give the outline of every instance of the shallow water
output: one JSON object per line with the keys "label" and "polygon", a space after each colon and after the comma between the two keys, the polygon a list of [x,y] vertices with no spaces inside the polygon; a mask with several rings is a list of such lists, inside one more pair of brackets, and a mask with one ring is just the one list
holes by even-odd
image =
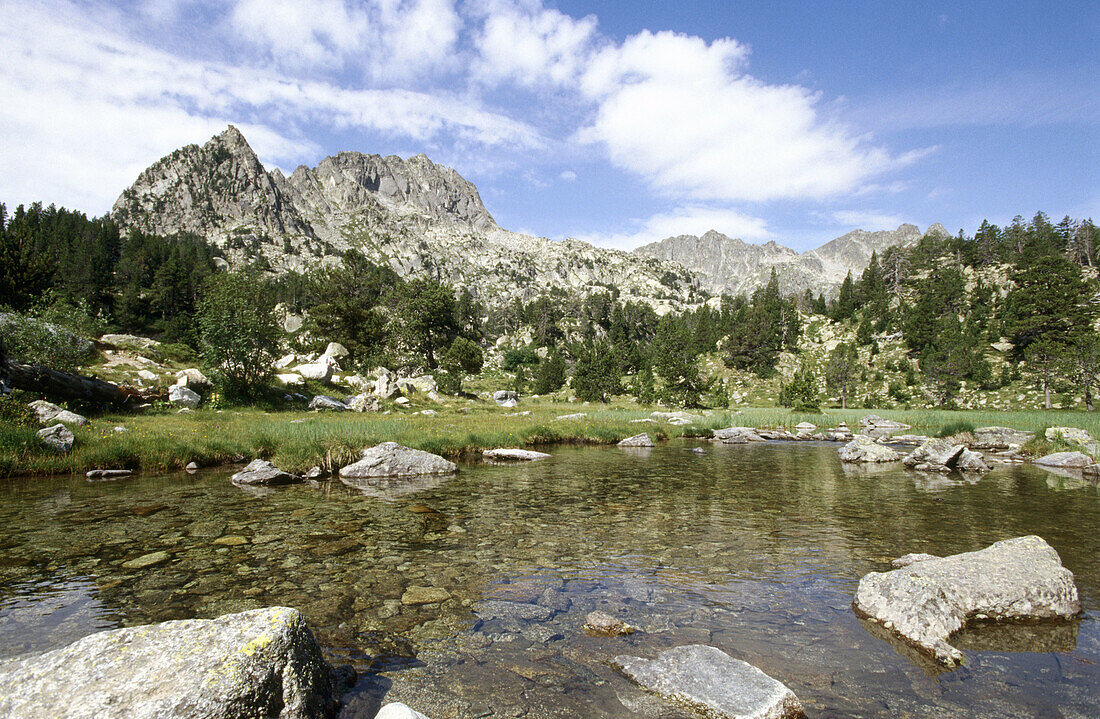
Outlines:
{"label": "shallow water", "polygon": [[[359,491],[334,482],[318,489],[304,485],[249,493],[230,485],[227,471],[144,477],[96,485],[79,478],[19,480],[0,489],[0,658],[49,649],[106,628],[285,604],[302,610],[332,661],[356,664],[361,679],[345,699],[344,717],[371,717],[381,701],[404,701],[433,717],[690,717],[631,685],[607,665],[617,653],[648,655],[678,644],[707,643],[756,665],[794,689],[811,716],[1094,717],[1100,687],[1100,489],[1079,479],[1022,466],[998,468],[977,482],[912,473],[897,466],[867,470],[840,465],[833,444],[704,445],[708,454],[694,455],[678,441],[650,450],[555,448],[553,459],[525,466],[467,466],[454,478]],[[944,673],[855,618],[849,605],[860,577],[909,552],[956,554],[1024,533],[1044,536],[1075,574],[1086,613],[1074,623],[979,628],[954,639],[968,657],[962,669]],[[599,608],[622,617],[642,630],[623,638],[589,638],[579,630],[587,613]],[[402,605],[408,586],[443,588],[451,597],[440,604]],[[124,570],[121,563],[160,549],[171,554],[168,562],[141,570]]]}

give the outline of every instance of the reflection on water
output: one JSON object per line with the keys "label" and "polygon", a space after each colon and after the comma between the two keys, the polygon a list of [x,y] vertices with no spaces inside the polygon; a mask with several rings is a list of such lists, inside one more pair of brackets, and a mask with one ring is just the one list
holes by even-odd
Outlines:
{"label": "reflection on water", "polygon": [[[459,475],[415,485],[292,486],[254,497],[229,484],[227,472],[137,478],[126,482],[89,484],[79,479],[18,481],[0,489],[0,657],[45,649],[106,627],[221,614],[277,604],[301,608],[332,660],[355,663],[364,676],[346,700],[345,717],[371,717],[381,699],[406,701],[436,719],[471,716],[590,717],[677,717],[686,715],[633,687],[607,666],[609,658],[623,652],[647,654],[682,643],[708,643],[750,662],[791,686],[814,716],[1089,716],[1100,687],[1100,553],[1100,496],[1095,485],[1049,487],[1046,473],[1028,466],[999,467],[978,481],[918,474],[893,465],[863,470],[840,466],[834,445],[807,443],[711,445],[699,456],[674,443],[640,453],[613,448],[555,449],[553,459],[524,466],[466,466]],[[1045,537],[1075,574],[1087,614],[1073,624],[976,627],[953,641],[968,654],[964,669],[938,675],[895,644],[871,634],[849,609],[858,578],[911,551],[943,555],[978,549],[1000,539],[1032,533]],[[641,630],[623,638],[589,638],[581,630],[585,615],[598,608],[621,617]],[[121,563],[158,549],[169,552],[172,561],[144,570],[126,571]],[[410,586],[436,589],[429,604]]]}

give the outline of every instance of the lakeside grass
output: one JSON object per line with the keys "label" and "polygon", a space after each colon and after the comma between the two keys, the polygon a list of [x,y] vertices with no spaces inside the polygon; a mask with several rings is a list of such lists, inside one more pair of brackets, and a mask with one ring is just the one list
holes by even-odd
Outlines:
{"label": "lakeside grass", "polygon": [[[589,405],[534,400],[508,410],[481,401],[470,406],[431,406],[438,414],[430,416],[413,413],[429,406],[419,405],[385,414],[357,413],[266,412],[255,409],[200,410],[182,415],[165,410],[136,415],[111,414],[94,417],[88,426],[73,428],[77,443],[68,454],[59,454],[40,445],[34,429],[0,421],[0,477],[83,473],[89,469],[122,468],[157,472],[179,469],[192,461],[206,467],[258,458],[270,459],[288,471],[300,472],[318,464],[330,469],[356,460],[362,448],[389,440],[456,459],[495,447],[543,447],[556,444],[610,444],[646,430],[655,438],[709,435],[713,429],[734,425],[761,427],[792,426],[804,420],[824,428],[844,421],[854,429],[862,417],[872,413],[912,425],[915,433],[935,435],[995,424],[1038,433],[1050,426],[1076,426],[1100,437],[1100,414],[1070,411],[988,411],[828,409],[818,415],[772,407],[695,411],[702,418],[688,426],[631,421],[648,418],[654,408],[628,403]],[[588,416],[578,420],[558,420],[559,415],[584,413]],[[114,433],[115,425],[126,427],[126,432]]]}

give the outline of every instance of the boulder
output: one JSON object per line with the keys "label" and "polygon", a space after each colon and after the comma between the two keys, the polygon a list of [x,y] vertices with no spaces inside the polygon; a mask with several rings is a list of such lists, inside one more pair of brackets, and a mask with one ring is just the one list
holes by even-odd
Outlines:
{"label": "boulder", "polygon": [[443,396],[436,391],[428,391],[426,395],[429,400],[437,404],[444,404],[445,400]]}
{"label": "boulder", "polygon": [[322,395],[317,395],[309,402],[308,411],[349,411],[349,406],[343,402],[333,397]]}
{"label": "boulder", "polygon": [[722,719],[791,719],[804,716],[803,706],[791,690],[753,665],[731,657],[717,648],[703,645],[685,645],[663,651],[653,660],[621,655],[614,658],[612,665],[634,682],[674,703],[687,705],[707,716]]}
{"label": "boulder", "polygon": [[389,399],[399,393],[395,376],[392,372],[384,368],[380,368],[377,372],[377,377],[375,381],[374,394],[381,399]]}
{"label": "boulder", "polygon": [[990,449],[1001,450],[1018,448],[1034,437],[1033,433],[1005,427],[992,426],[976,428],[973,432],[975,439],[972,449]]}
{"label": "boulder", "polygon": [[760,436],[754,428],[736,426],[722,429],[714,430],[713,437],[726,443],[764,442],[764,438]]}
{"label": "boulder", "polygon": [[1093,463],[1083,468],[1083,474],[1094,477],[1096,476],[1100,476],[1100,464]]}
{"label": "boulder", "polygon": [[39,430],[36,434],[44,444],[49,447],[60,452],[67,452],[72,449],[75,439],[73,432],[60,423],[53,426]]}
{"label": "boulder", "polygon": [[177,380],[176,384],[180,386],[187,387],[200,393],[212,387],[212,383],[201,371],[196,368],[190,368],[178,371],[176,374]]}
{"label": "boulder", "polygon": [[795,425],[794,429],[801,433],[801,432],[810,433],[814,432],[818,428],[814,424],[807,422],[802,422],[796,425]]}
{"label": "boulder", "polygon": [[177,385],[173,385],[169,390],[169,401],[179,407],[190,409],[196,408],[201,403],[201,398],[199,394],[187,387]]}
{"label": "boulder", "polygon": [[403,392],[408,391],[425,393],[438,391],[438,387],[435,378],[431,375],[421,375],[413,377],[398,379],[398,386]]}
{"label": "boulder", "polygon": [[896,430],[911,429],[910,425],[875,415],[868,415],[860,419],[859,426],[869,429],[898,429]]}
{"label": "boulder", "polygon": [[365,378],[358,374],[352,374],[343,378],[343,383],[356,390],[357,390],[361,393],[366,392],[371,392],[374,386],[374,382]]}
{"label": "boulder", "polygon": [[402,446],[395,442],[385,442],[364,450],[360,460],[340,470],[340,477],[349,479],[433,475],[443,475],[455,473],[458,469],[455,464],[435,454]]}
{"label": "boulder", "polygon": [[322,381],[328,381],[332,376],[334,364],[323,359],[321,361],[299,365],[294,368],[294,372],[306,379]]}
{"label": "boulder", "polygon": [[1059,452],[1044,456],[1034,460],[1034,464],[1038,466],[1071,469],[1082,469],[1092,464],[1092,459],[1083,453],[1079,452]]}
{"label": "boulder", "polygon": [[275,375],[276,379],[283,385],[288,386],[300,385],[304,382],[304,378],[300,374],[292,373],[280,373]]}
{"label": "boulder", "polygon": [[591,636],[603,636],[607,637],[631,635],[635,632],[636,628],[616,617],[601,611],[595,611],[588,614],[583,628],[585,633]]}
{"label": "boulder", "polygon": [[425,715],[414,710],[402,703],[391,703],[382,707],[376,715],[374,719],[430,719]]}
{"label": "boulder", "polygon": [[377,412],[381,410],[380,400],[372,394],[364,393],[351,398],[347,405],[350,410],[357,412]]}
{"label": "boulder", "polygon": [[136,372],[139,378],[146,381],[155,382],[159,380],[159,375],[153,372],[148,370],[143,369]]}
{"label": "boulder", "polygon": [[929,471],[948,471],[955,468],[958,458],[966,448],[962,445],[953,445],[943,439],[937,438],[932,438],[925,441],[911,453],[903,459],[903,463],[907,466]]}
{"label": "boulder", "polygon": [[1060,439],[1068,444],[1073,444],[1086,445],[1093,441],[1091,435],[1086,431],[1078,428],[1066,427],[1051,427],[1045,430],[1045,437],[1049,440],[1053,440]]}
{"label": "boulder", "polygon": [[78,414],[65,410],[58,406],[43,400],[36,400],[27,405],[35,411],[40,423],[45,424],[51,422],[59,422],[65,424],[75,424],[81,426],[88,424],[88,419]]}
{"label": "boulder", "polygon": [[337,682],[309,628],[297,610],[283,607],[271,607],[205,620],[187,620],[119,629],[93,634],[63,648],[0,664],[0,715],[28,719],[63,717],[70,719],[158,719],[264,717],[284,719],[316,719],[335,716],[339,705]]}
{"label": "boulder", "polygon": [[99,342],[116,347],[121,346],[135,347],[140,349],[147,350],[158,347],[162,344],[155,340],[138,336],[126,334],[104,334],[99,338]]}
{"label": "boulder", "polygon": [[1064,568],[1056,551],[1038,536],[1026,536],[1001,541],[981,550],[940,558],[925,559],[888,572],[868,574],[860,580],[853,606],[857,615],[878,622],[910,644],[930,654],[945,666],[957,666],[964,656],[946,641],[971,619],[1011,620],[1068,619],[1079,613],[1081,608],[1072,572]]}
{"label": "boulder", "polygon": [[350,354],[349,350],[344,346],[336,341],[328,343],[322,356],[337,359],[349,356]]}
{"label": "boulder", "polygon": [[890,448],[877,443],[871,438],[865,435],[858,435],[850,442],[838,450],[841,461],[853,463],[871,463],[894,462],[902,459],[902,455]]}
{"label": "boulder", "polygon": [[273,366],[276,369],[285,369],[298,361],[298,356],[292,353],[284,356],[275,362]]}
{"label": "boulder", "polygon": [[892,560],[891,565],[894,569],[898,569],[923,561],[935,559],[939,559],[941,557],[925,553],[910,553],[896,559]]}
{"label": "boulder", "polygon": [[259,459],[255,459],[240,471],[231,476],[232,484],[245,486],[264,485],[283,485],[298,482],[300,478],[280,469],[269,461]]}
{"label": "boulder", "polygon": [[529,450],[509,448],[497,448],[483,451],[483,460],[494,462],[512,462],[535,461],[550,458],[552,455],[545,453]]}
{"label": "boulder", "polygon": [[959,455],[956,461],[955,467],[958,471],[984,473],[990,471],[990,467],[985,462],[983,456],[979,453],[965,448]]}
{"label": "boulder", "polygon": [[655,446],[653,441],[647,433],[643,433],[621,440],[618,444],[619,447],[653,447]]}
{"label": "boulder", "polygon": [[411,401],[406,397],[397,397],[394,401],[395,405],[403,406],[408,405]]}
{"label": "boulder", "polygon": [[500,390],[493,393],[493,401],[499,406],[504,407],[516,407],[519,400],[518,394],[514,391],[506,390]]}
{"label": "boulder", "polygon": [[86,479],[89,481],[101,481],[112,480],[127,477],[132,475],[132,470],[126,469],[98,469],[86,472]]}

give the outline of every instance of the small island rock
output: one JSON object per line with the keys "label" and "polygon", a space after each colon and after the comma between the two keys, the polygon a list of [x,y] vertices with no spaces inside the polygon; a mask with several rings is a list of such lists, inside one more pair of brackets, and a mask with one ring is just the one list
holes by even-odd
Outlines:
{"label": "small island rock", "polygon": [[402,446],[395,442],[385,442],[375,446],[365,449],[360,460],[341,469],[340,478],[353,478],[391,477],[451,474],[457,472],[457,465],[435,454]]}
{"label": "small island rock", "polygon": [[497,448],[483,451],[483,460],[495,462],[513,462],[536,461],[551,458],[551,454],[528,450],[512,448]]}
{"label": "small island rock", "polygon": [[865,435],[858,435],[854,439],[838,450],[841,461],[851,463],[875,463],[894,462],[902,459],[902,455],[890,448],[877,443],[871,438]]}
{"label": "small island rock", "polygon": [[643,433],[621,440],[618,444],[619,447],[655,447],[654,443],[647,433]]}
{"label": "small island rock", "polygon": [[255,459],[240,471],[231,476],[231,480],[233,484],[241,486],[268,485],[281,485],[294,483],[300,481],[300,478],[282,470],[267,460]]}

